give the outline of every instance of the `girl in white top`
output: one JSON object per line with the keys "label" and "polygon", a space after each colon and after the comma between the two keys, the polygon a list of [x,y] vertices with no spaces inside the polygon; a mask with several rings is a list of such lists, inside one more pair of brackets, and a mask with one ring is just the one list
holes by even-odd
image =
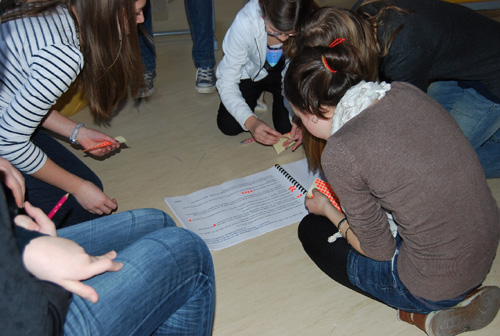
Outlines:
{"label": "girl in white top", "polygon": [[[217,87],[221,100],[217,121],[220,130],[227,135],[236,135],[249,130],[257,142],[267,145],[275,144],[283,134],[292,131],[291,137],[297,140],[294,150],[300,143],[300,129],[294,124],[292,129],[289,112],[285,106],[282,91],[282,73],[285,67],[287,50],[291,47],[296,29],[301,20],[315,8],[315,3],[311,0],[250,0],[238,14],[226,34],[223,43],[224,56],[217,68]],[[276,130],[269,126],[255,115],[253,111],[260,95],[265,91],[271,92],[273,96],[273,122]]]}

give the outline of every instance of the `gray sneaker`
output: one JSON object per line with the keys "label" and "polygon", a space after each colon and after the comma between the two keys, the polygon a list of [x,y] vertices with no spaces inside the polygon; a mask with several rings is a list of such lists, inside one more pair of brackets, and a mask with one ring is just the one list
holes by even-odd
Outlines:
{"label": "gray sneaker", "polygon": [[196,74],[196,91],[199,93],[211,93],[215,92],[216,87],[215,85],[216,81],[214,69],[212,68],[198,68]]}
{"label": "gray sneaker", "polygon": [[485,286],[471,293],[460,303],[452,308],[434,312],[428,314],[425,325],[425,330],[429,336],[452,336],[463,332],[477,330],[482,328],[489,324],[495,317],[500,307],[500,288],[496,286]]}

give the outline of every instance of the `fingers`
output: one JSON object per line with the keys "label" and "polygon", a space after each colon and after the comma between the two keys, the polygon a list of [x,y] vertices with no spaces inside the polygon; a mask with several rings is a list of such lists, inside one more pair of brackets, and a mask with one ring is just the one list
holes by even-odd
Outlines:
{"label": "fingers", "polygon": [[[13,180],[8,182],[7,186],[12,190],[16,203],[19,208],[22,208],[25,196],[25,180],[21,173],[16,169],[12,167],[12,172]],[[12,187],[8,184],[13,184],[13,186]]]}
{"label": "fingers", "polygon": [[10,162],[4,159],[1,159],[0,164],[0,172],[3,172],[4,177],[3,178],[6,186],[12,191],[16,204],[20,208],[22,208],[25,196],[25,182],[24,178],[20,172],[10,164]]}
{"label": "fingers", "polygon": [[117,253],[114,251],[110,251],[103,256],[95,257],[99,260],[107,260],[111,261],[111,265],[105,265],[107,264],[102,265],[103,268],[107,266],[106,271],[118,271],[122,269],[123,265],[123,263],[114,261],[115,257],[116,259]]}
{"label": "fingers", "polygon": [[109,214],[117,209],[118,205],[116,199],[111,199],[100,189],[90,182],[84,181],[82,186],[74,195],[79,203],[89,212],[98,215]]}
{"label": "fingers", "polygon": [[254,135],[255,139],[260,143],[267,145],[272,145],[278,142],[280,138],[282,135],[278,132],[266,125],[266,124],[262,123],[261,127],[257,128],[257,129]]}
{"label": "fingers", "polygon": [[296,140],[290,139],[292,138],[287,138],[287,139],[283,144],[284,147],[287,148],[291,145],[290,144],[294,142]]}
{"label": "fingers", "polygon": [[96,156],[104,156],[119,148],[120,147],[120,143],[118,142],[113,142],[112,144],[104,147],[92,150],[89,150],[89,153]]}
{"label": "fingers", "polygon": [[40,230],[40,226],[36,223],[29,217],[25,215],[19,215],[14,218],[14,223],[18,226],[30,231],[38,231]]}
{"label": "fingers", "polygon": [[26,213],[34,219],[47,217],[48,218],[43,211],[39,208],[35,207],[28,201],[27,200],[24,204],[25,209]]}
{"label": "fingers", "polygon": [[117,262],[113,260],[117,255],[116,251],[111,251],[101,256],[97,256],[91,257],[92,261],[90,268],[89,267],[90,276],[94,276],[105,272],[110,271],[116,272],[122,269],[123,265],[121,262]]}
{"label": "fingers", "polygon": [[[98,294],[96,290],[90,286],[84,283],[75,280],[71,280],[64,283],[63,287],[67,290],[83,298],[88,300],[93,303],[97,303],[99,298]],[[120,263],[114,262],[111,260],[107,259],[93,263],[97,265],[95,276],[96,275],[103,273],[107,271],[118,271],[124,266]],[[107,266],[109,263],[112,267]]]}
{"label": "fingers", "polygon": [[[79,134],[80,139],[79,143],[91,154],[97,156],[104,156],[117,149],[120,147],[120,142],[116,139],[106,134],[96,130],[89,128],[83,128]],[[96,145],[99,148],[95,148]],[[99,145],[103,145],[102,147]]]}
{"label": "fingers", "polygon": [[105,201],[101,206],[100,206],[93,211],[98,215],[109,214],[115,210],[116,210],[117,206],[117,201],[114,199],[110,200]]}
{"label": "fingers", "polygon": [[301,141],[297,141],[297,143],[296,141],[292,148],[292,151],[295,151],[302,143]]}
{"label": "fingers", "polygon": [[97,303],[98,299],[98,294],[95,289],[90,286],[78,281],[73,280],[69,280],[64,282],[62,286],[68,291],[88,300],[93,303]]}
{"label": "fingers", "polygon": [[245,125],[250,131],[257,142],[266,145],[271,145],[277,143],[282,135],[278,132],[270,127],[262,121],[254,117],[250,117],[245,124]]}
{"label": "fingers", "polygon": [[[111,251],[103,255],[91,257],[91,262],[81,280],[92,278],[91,277],[110,271],[116,272],[122,269],[123,265],[121,262],[116,262],[113,260],[117,255],[116,251]],[[94,288],[79,281],[75,280],[67,280],[62,283],[62,285],[65,289],[94,303],[98,302],[98,294]]]}
{"label": "fingers", "polygon": [[56,231],[55,224],[47,216],[42,210],[32,205],[27,201],[24,204],[25,211],[36,223],[38,227],[39,227],[37,231],[53,236],[57,236]]}
{"label": "fingers", "polygon": [[263,124],[266,126],[265,131],[267,134],[274,138],[278,138],[276,139],[280,140],[278,139],[282,137],[282,134],[279,132],[275,130],[268,126],[269,125]]}

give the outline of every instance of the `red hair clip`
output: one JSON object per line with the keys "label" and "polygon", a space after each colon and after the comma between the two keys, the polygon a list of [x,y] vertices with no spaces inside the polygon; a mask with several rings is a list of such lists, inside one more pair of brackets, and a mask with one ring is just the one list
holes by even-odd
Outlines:
{"label": "red hair clip", "polygon": [[332,69],[328,64],[326,59],[325,56],[321,56],[321,58],[322,62],[327,69],[332,73],[336,73],[337,71]]}
{"label": "red hair clip", "polygon": [[[345,41],[347,40],[344,38],[336,38],[329,46],[329,48],[332,48]],[[336,73],[337,71],[332,69],[329,65],[325,57],[323,56],[321,57],[323,65],[332,73]]]}
{"label": "red hair clip", "polygon": [[334,40],[329,46],[330,48],[334,47],[339,44],[346,41],[346,39],[344,38],[338,38]]}

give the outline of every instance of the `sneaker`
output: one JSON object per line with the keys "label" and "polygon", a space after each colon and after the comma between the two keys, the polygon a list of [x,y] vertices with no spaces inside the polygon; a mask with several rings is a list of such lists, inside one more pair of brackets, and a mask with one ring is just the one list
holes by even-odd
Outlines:
{"label": "sneaker", "polygon": [[156,72],[154,70],[153,72],[144,74],[144,86],[140,89],[135,98],[139,99],[149,97],[153,94],[155,90],[154,85],[154,81],[156,76]]}
{"label": "sneaker", "polygon": [[500,288],[495,286],[487,286],[481,288],[474,292],[456,306],[452,308],[430,313],[426,322],[426,330],[429,335],[442,336],[455,335],[463,332],[481,329],[489,324],[495,317],[500,307]]}
{"label": "sneaker", "polygon": [[215,85],[216,81],[214,69],[212,68],[198,68],[196,74],[196,91],[199,93],[211,93],[215,92],[216,87]]}
{"label": "sneaker", "polygon": [[399,319],[415,325],[426,332],[430,336],[451,336],[466,332],[480,329],[488,325],[495,317],[500,307],[500,288],[495,286],[484,286],[470,293],[462,302],[451,308],[429,313],[428,315],[408,313],[409,312],[399,311]]}

